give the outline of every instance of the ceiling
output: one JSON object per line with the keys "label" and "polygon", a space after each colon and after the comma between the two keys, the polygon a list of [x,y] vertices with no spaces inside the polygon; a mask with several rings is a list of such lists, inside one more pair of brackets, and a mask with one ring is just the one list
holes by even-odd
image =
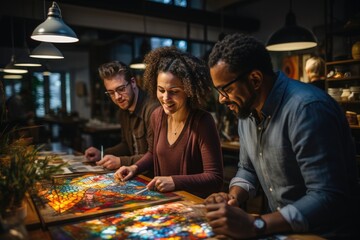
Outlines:
{"label": "ceiling", "polygon": [[[203,10],[184,8],[168,5],[160,4],[155,2],[139,0],[121,1],[120,5],[118,0],[57,0],[60,7],[65,5],[101,10],[120,12],[137,15],[159,18],[168,20],[184,22],[184,18],[189,23],[207,26],[227,28],[240,31],[251,32],[258,30],[260,25],[259,19],[254,18],[237,16],[234,8],[260,0],[225,0],[221,1],[213,0],[207,0]],[[31,15],[37,15],[36,12],[41,12],[42,8],[46,9],[51,5],[51,1],[27,0],[15,0],[11,1],[0,15],[0,26],[3,31],[9,33],[3,35],[0,39],[0,47],[12,48],[13,44],[15,48],[21,48],[26,44],[31,49],[37,46],[38,42],[32,40],[28,37],[36,26],[40,24],[43,20],[25,16],[18,11],[27,12],[31,12]],[[124,36],[124,41],[131,41],[128,35],[115,30],[71,24],[71,28],[76,32],[80,39],[80,41],[77,45],[77,49],[87,48],[92,44],[98,44],[110,42],[118,39]],[[72,46],[63,43],[62,49]],[[23,9],[17,7],[21,5]],[[82,37],[85,41],[81,41]]]}

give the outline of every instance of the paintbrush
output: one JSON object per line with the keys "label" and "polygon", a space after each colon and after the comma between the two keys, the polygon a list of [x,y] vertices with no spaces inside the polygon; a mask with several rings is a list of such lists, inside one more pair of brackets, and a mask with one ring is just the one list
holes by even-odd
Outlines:
{"label": "paintbrush", "polygon": [[134,193],[134,195],[138,195],[143,193],[144,192],[148,190],[149,189],[145,187],[145,188],[139,191]]}

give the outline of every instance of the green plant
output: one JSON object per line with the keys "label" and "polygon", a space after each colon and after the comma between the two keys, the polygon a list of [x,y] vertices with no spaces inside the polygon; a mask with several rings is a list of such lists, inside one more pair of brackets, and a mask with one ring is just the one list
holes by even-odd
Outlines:
{"label": "green plant", "polygon": [[[24,128],[13,127],[6,123],[6,113],[5,102],[2,100],[2,106],[0,129],[0,211],[1,215],[20,207],[22,203],[27,191],[34,187],[37,182],[45,179],[50,180],[53,175],[60,170],[63,165],[59,165],[55,166],[50,164],[55,156],[49,156],[44,159],[39,159],[38,154],[42,146],[36,146],[29,143],[28,139],[18,135],[18,131],[24,129]],[[0,93],[4,94],[2,82],[0,80]]]}
{"label": "green plant", "polygon": [[55,166],[49,164],[54,156],[49,156],[39,160],[38,153],[41,147],[37,147],[33,145],[27,145],[27,142],[20,138],[8,145],[0,157],[0,198],[1,206],[0,204],[1,214],[12,209],[20,206],[24,198],[27,191],[33,187],[34,187],[37,182],[45,179],[50,180],[55,173],[60,171],[62,165]]}

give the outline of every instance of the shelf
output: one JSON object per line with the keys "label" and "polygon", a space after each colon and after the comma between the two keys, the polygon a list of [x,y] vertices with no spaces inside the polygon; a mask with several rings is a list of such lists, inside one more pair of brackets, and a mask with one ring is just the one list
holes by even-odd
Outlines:
{"label": "shelf", "polygon": [[350,128],[353,129],[360,129],[360,126],[358,125],[350,125]]}
{"label": "shelf", "polygon": [[348,64],[360,63],[360,59],[349,59],[347,60],[343,60],[328,62],[326,62],[326,65],[330,66],[331,65]]}
{"label": "shelf", "polygon": [[341,81],[356,80],[360,80],[360,76],[350,76],[350,77],[334,78],[327,78],[327,81]]}

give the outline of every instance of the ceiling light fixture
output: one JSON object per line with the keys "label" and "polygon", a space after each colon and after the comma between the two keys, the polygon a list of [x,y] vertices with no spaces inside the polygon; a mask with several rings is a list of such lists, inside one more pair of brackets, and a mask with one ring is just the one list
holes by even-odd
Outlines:
{"label": "ceiling light fixture", "polygon": [[13,23],[13,19],[11,17],[11,31],[12,49],[12,54],[10,62],[7,64],[3,70],[4,72],[8,73],[19,74],[23,74],[28,72],[28,70],[27,69],[23,69],[19,67],[15,66],[15,58],[14,41]]}
{"label": "ceiling light fixture", "polygon": [[303,27],[297,26],[295,15],[292,10],[292,1],[290,0],[290,9],[286,17],[285,26],[272,34],[267,42],[266,47],[269,51],[293,51],[306,49],[311,48],[317,46],[317,42],[316,38],[313,33],[309,30]]}
{"label": "ceiling light fixture", "polygon": [[26,34],[25,21],[23,25],[24,39],[24,47],[21,55],[17,59],[15,66],[30,67],[39,67],[43,65],[36,59],[32,58],[29,57],[30,53],[30,51],[27,44],[26,38]]}
{"label": "ceiling light fixture", "polygon": [[4,79],[15,79],[13,80],[18,79],[22,79],[23,76],[22,75],[10,74],[6,74],[8,75],[4,75],[3,78]]}
{"label": "ceiling light fixture", "polygon": [[47,19],[42,23],[36,27],[32,34],[31,38],[35,40],[44,42],[65,43],[71,43],[79,41],[78,37],[72,29],[64,23],[63,19],[62,21],[61,11],[57,3],[53,2],[51,7],[49,8],[48,15]]}
{"label": "ceiling light fixture", "polygon": [[[145,54],[151,49],[150,45],[147,40],[145,35],[147,31],[146,21],[146,17],[144,13],[143,18],[144,36],[142,40],[142,42],[140,46],[140,56],[133,59],[129,66],[130,66],[131,69],[139,70],[143,70],[146,68],[146,64],[142,61],[144,61]],[[144,10],[144,5],[143,8]]]}
{"label": "ceiling light fixture", "polygon": [[47,42],[43,42],[38,46],[31,52],[30,57],[34,58],[49,59],[63,59],[64,57],[60,51],[60,50],[55,47],[52,43]]}

